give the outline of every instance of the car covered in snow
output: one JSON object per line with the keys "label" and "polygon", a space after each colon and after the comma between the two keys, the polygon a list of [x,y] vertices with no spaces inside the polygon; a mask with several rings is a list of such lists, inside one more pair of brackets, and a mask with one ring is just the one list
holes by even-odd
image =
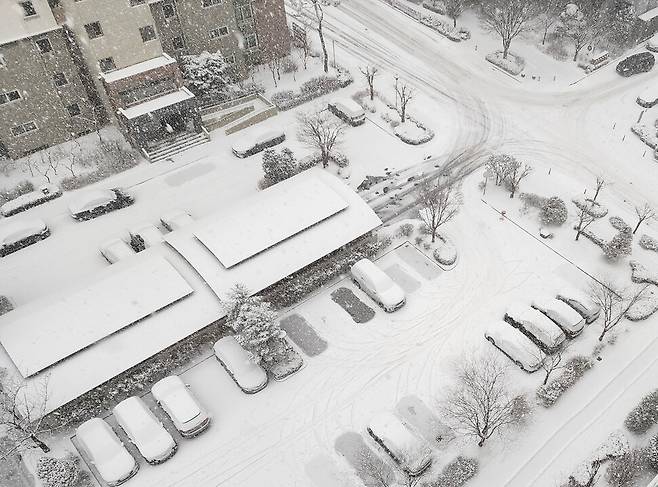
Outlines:
{"label": "car covered in snow", "polygon": [[196,435],[207,429],[210,424],[211,420],[207,413],[203,409],[190,391],[188,387],[179,376],[170,376],[162,379],[153,385],[151,391],[154,398],[171,419],[177,429],[183,437],[191,437]]}
{"label": "car covered in snow", "polygon": [[122,401],[114,407],[113,412],[118,423],[148,463],[153,464],[159,464],[172,457],[177,449],[177,445],[170,433],[164,427],[154,414],[140,398],[133,396]]}
{"label": "car covered in snow", "polygon": [[509,324],[503,321],[497,321],[487,326],[484,333],[484,337],[524,371],[533,372],[540,368],[546,355],[523,333]]}
{"label": "car covered in snow", "polygon": [[125,447],[114,431],[106,422],[99,418],[93,418],[81,424],[76,431],[76,439],[78,444],[107,485],[112,487],[120,485],[136,474],[139,469],[139,465]]}
{"label": "car covered in snow", "polygon": [[83,221],[92,219],[109,212],[131,205],[134,201],[133,197],[128,194],[119,188],[115,188],[108,190],[100,189],[83,191],[76,194],[69,200],[69,210],[71,214],[76,220]]}
{"label": "car covered in snow", "polygon": [[365,258],[356,262],[351,268],[351,277],[356,286],[367,294],[387,312],[392,312],[404,306],[406,299],[405,294],[401,287],[397,284],[381,269],[369,259]]}
{"label": "car covered in snow", "polygon": [[411,476],[417,476],[423,473],[432,463],[431,450],[426,442],[411,431],[403,422],[390,412],[384,412],[373,418],[367,426],[367,431],[376,443],[391,457],[401,470]]}
{"label": "car covered in snow", "polygon": [[244,349],[240,345],[233,336],[227,336],[222,338],[215,343],[213,348],[216,357],[227,372],[242,391],[248,394],[256,393],[266,387],[268,382],[268,376],[264,369],[259,365],[254,363],[249,353]]}
{"label": "car covered in snow", "polygon": [[533,299],[531,306],[544,314],[556,324],[568,337],[572,338],[580,334],[584,330],[585,321],[580,314],[564,302],[549,296],[544,296]]}
{"label": "car covered in snow", "polygon": [[650,108],[654,106],[658,103],[658,84],[647,87],[643,90],[637,98],[636,101],[639,105],[645,108]]}
{"label": "car covered in snow", "polygon": [[647,42],[646,46],[647,50],[654,52],[658,52],[658,34],[652,36]]}
{"label": "car covered in snow", "polygon": [[190,214],[182,210],[174,209],[162,215],[160,220],[165,229],[169,231],[175,231],[194,223],[194,220]]}
{"label": "car covered in snow", "polygon": [[111,264],[113,264],[125,258],[135,255],[134,249],[128,244],[121,239],[115,238],[101,244],[99,250],[102,256]]}
{"label": "car covered in snow", "polygon": [[62,192],[60,188],[51,184],[46,184],[41,186],[36,190],[22,195],[7,202],[0,206],[0,213],[6,217],[13,215],[61,196]]}
{"label": "car covered in snow", "polygon": [[243,137],[239,139],[233,144],[232,149],[233,154],[240,158],[245,158],[260,152],[270,147],[275,146],[284,142],[286,137],[284,132],[279,129],[268,129],[252,135]]}
{"label": "car covered in snow", "polygon": [[329,102],[327,106],[328,110],[345,122],[353,126],[357,126],[365,123],[366,117],[364,109],[357,103],[353,100],[348,98],[338,98]]}
{"label": "car covered in snow", "polygon": [[143,249],[155,246],[163,242],[164,238],[162,233],[155,225],[148,223],[141,223],[130,228],[129,232],[131,240],[131,245],[138,250],[143,250]]}
{"label": "car covered in snow", "polygon": [[585,293],[575,288],[565,288],[558,293],[556,297],[567,304],[582,316],[585,320],[587,324],[594,322],[598,317],[600,313],[600,306],[596,303]]}
{"label": "car covered in snow", "polygon": [[650,52],[642,52],[630,56],[618,63],[616,70],[621,76],[628,77],[637,74],[650,71],[654,67],[655,61],[654,55]]}
{"label": "car covered in snow", "polygon": [[24,219],[13,219],[7,222],[0,223],[0,257],[4,257],[12,253],[46,238],[50,235],[50,230],[43,220],[36,218],[28,218]]}
{"label": "car covered in snow", "polygon": [[542,313],[535,309],[523,304],[513,304],[507,309],[504,320],[521,331],[540,348],[547,353],[552,353],[556,351],[565,340],[565,335],[557,325]]}

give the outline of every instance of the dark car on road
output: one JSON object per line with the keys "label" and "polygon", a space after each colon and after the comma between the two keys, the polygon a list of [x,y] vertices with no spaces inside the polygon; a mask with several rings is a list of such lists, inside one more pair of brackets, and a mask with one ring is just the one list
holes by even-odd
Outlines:
{"label": "dark car on road", "polygon": [[639,73],[651,71],[655,63],[654,55],[650,52],[643,52],[641,53],[630,56],[619,63],[616,68],[617,73],[625,77],[628,77]]}

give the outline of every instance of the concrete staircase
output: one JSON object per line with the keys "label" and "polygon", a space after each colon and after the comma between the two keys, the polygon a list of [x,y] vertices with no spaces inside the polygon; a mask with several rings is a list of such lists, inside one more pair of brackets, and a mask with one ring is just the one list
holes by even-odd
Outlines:
{"label": "concrete staircase", "polygon": [[206,143],[211,139],[205,130],[200,133],[190,133],[186,132],[167,139],[159,143],[148,149],[142,147],[142,152],[149,162],[154,163],[168,158],[174,155],[196,146]]}

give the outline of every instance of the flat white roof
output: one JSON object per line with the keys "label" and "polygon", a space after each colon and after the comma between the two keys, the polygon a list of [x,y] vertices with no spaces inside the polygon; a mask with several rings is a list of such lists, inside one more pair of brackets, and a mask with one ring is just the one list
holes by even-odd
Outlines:
{"label": "flat white roof", "polygon": [[638,16],[639,19],[644,21],[647,22],[653,19],[658,16],[658,7],[651,9],[644,13]]}
{"label": "flat white roof", "polygon": [[125,116],[129,120],[178,103],[195,97],[187,88],[183,87],[176,91],[131,107],[119,109],[119,112]]}
{"label": "flat white roof", "polygon": [[332,188],[319,179],[312,179],[303,185],[279,183],[225,211],[203,227],[195,229],[194,234],[227,269],[283,241],[345,209],[349,205]]}
{"label": "flat white roof", "polygon": [[165,66],[176,62],[176,60],[164,53],[163,55],[138,63],[122,68],[105,73],[101,73],[100,75],[106,82],[110,83],[142,73]]}
{"label": "flat white roof", "polygon": [[[228,269],[222,265],[213,254],[195,236],[199,230],[214,224],[224,214],[212,215],[200,220],[186,228],[168,234],[164,240],[193,266],[218,297],[223,298],[235,283],[245,284],[253,293],[262,290],[381,225],[381,220],[365,202],[341,180],[319,168],[312,168],[276,185],[283,185],[281,191],[286,191],[286,186],[291,190],[301,190],[308,185],[317,188],[325,186],[321,191],[326,193],[330,188],[347,204],[346,208],[297,234]],[[268,199],[267,195],[263,192],[254,197]],[[234,229],[225,226],[226,237]]]}
{"label": "flat white roof", "polygon": [[182,298],[192,293],[192,289],[185,279],[162,257],[143,258],[129,267],[118,272],[110,272],[94,283],[71,294],[59,297],[39,307],[32,307],[33,312],[7,322],[0,323],[0,341],[23,377],[29,377]]}

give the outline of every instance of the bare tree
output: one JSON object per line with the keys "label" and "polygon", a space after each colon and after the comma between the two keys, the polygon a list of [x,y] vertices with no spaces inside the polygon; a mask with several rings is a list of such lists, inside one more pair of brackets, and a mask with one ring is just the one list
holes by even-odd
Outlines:
{"label": "bare tree", "polygon": [[294,42],[295,45],[298,49],[298,56],[302,62],[305,71],[307,69],[308,59],[311,53],[311,40],[308,35],[305,25],[300,37],[295,37]]}
{"label": "bare tree", "polygon": [[410,86],[405,83],[396,83],[395,87],[397,100],[399,101],[399,112],[401,120],[401,123],[405,123],[406,119],[406,115],[407,107],[408,103],[414,98],[415,94],[414,90]]}
{"label": "bare tree", "polygon": [[601,33],[602,27],[602,18],[598,8],[594,8],[582,10],[573,4],[568,4],[567,9],[560,14],[561,24],[557,30],[558,35],[569,39],[573,42],[575,51],[573,58],[574,63],[577,59],[578,55],[585,46],[589,44]]}
{"label": "bare tree", "polygon": [[541,363],[541,367],[545,373],[544,379],[542,384],[546,385],[552,373],[565,367],[565,362],[566,354],[570,347],[571,342],[566,342],[565,345],[552,354],[547,354]]}
{"label": "bare tree", "polygon": [[532,172],[533,168],[526,163],[522,163],[514,158],[512,158],[506,174],[505,181],[510,192],[510,198],[513,198],[520,186],[521,181],[527,177]]}
{"label": "bare tree", "polygon": [[320,153],[323,167],[327,168],[333,151],[340,145],[344,131],[344,124],[333,117],[328,117],[325,111],[319,111],[314,113],[300,113],[298,116],[298,136],[300,140],[310,148],[317,149]]}
{"label": "bare tree", "polygon": [[416,191],[416,203],[420,207],[419,211],[420,217],[430,231],[432,236],[432,242],[435,242],[437,231],[439,227],[454,218],[459,211],[462,203],[462,195],[459,187],[456,183],[448,182],[441,184],[440,179],[434,180],[425,180],[420,183]]}
{"label": "bare tree", "polygon": [[578,218],[577,223],[575,227],[577,233],[576,234],[575,240],[578,241],[580,236],[596,219],[592,214],[591,211],[593,207],[593,204],[586,204],[582,206],[576,205],[578,210],[577,217]]}
{"label": "bare tree", "polygon": [[638,221],[633,231],[634,235],[645,220],[652,219],[656,217],[656,213],[654,209],[647,203],[646,203],[641,207],[636,206],[635,211],[638,218]]}
{"label": "bare tree", "polygon": [[310,0],[313,6],[316,20],[317,22],[317,29],[323,53],[323,68],[325,73],[328,73],[328,54],[324,37],[323,29],[323,25],[324,13],[322,5],[321,0]]}
{"label": "bare tree", "polygon": [[576,479],[573,475],[569,477],[567,482],[564,487],[593,487],[597,484],[599,477],[599,473],[602,463],[603,462],[599,460],[595,460],[588,464],[585,472],[587,476],[584,483],[583,483]]}
{"label": "bare tree", "polygon": [[51,450],[42,439],[42,435],[49,433],[53,429],[46,428],[42,423],[46,410],[48,398],[48,381],[36,382],[29,386],[24,382],[19,382],[9,378],[4,368],[0,373],[0,427],[6,430],[7,436],[10,440],[11,447],[6,451],[1,451],[0,456],[5,459],[9,454],[31,448],[40,448],[45,454]]}
{"label": "bare tree", "polygon": [[396,483],[396,477],[392,469],[376,454],[369,448],[360,449],[357,460],[357,469],[363,482],[366,487],[393,487]]}
{"label": "bare tree", "polygon": [[516,37],[530,28],[530,22],[535,15],[535,11],[533,3],[527,0],[488,0],[483,3],[481,8],[483,25],[486,29],[499,35],[502,41],[503,53],[503,58],[507,59],[508,54],[511,43]]}
{"label": "bare tree", "polygon": [[278,82],[281,78],[280,72],[281,68],[281,57],[273,56],[267,61],[267,65],[271,73],[275,88],[278,86]]}
{"label": "bare tree", "polygon": [[376,67],[367,66],[364,68],[360,68],[360,71],[363,75],[367,83],[369,92],[370,100],[373,101],[375,92],[374,87],[374,81],[376,76],[378,72],[378,68]]}
{"label": "bare tree", "polygon": [[477,438],[480,448],[494,434],[514,425],[520,425],[530,413],[530,407],[524,395],[516,395],[511,392],[505,375],[506,367],[497,358],[490,354],[486,354],[482,356],[466,358],[463,362],[459,363],[456,370],[456,384],[444,394],[444,399],[440,404],[442,410],[446,417],[454,423],[455,430],[465,435]]}
{"label": "bare tree", "polygon": [[602,341],[606,334],[622,322],[627,312],[637,303],[642,301],[646,296],[646,291],[649,286],[648,284],[638,290],[620,289],[611,280],[603,280],[605,281],[593,283],[589,293],[591,298],[600,308],[602,329],[600,334],[598,340]]}
{"label": "bare tree", "polygon": [[564,3],[560,0],[537,0],[536,5],[537,5],[538,23],[541,26],[543,34],[542,39],[542,45],[544,45],[550,28],[558,22],[561,9]]}
{"label": "bare tree", "polygon": [[606,181],[601,177],[597,176],[596,178],[595,193],[591,201],[595,202],[598,197],[600,192],[606,183]]}
{"label": "bare tree", "polygon": [[463,13],[465,6],[465,0],[444,0],[446,15],[453,20],[453,27],[457,27],[457,18]]}

